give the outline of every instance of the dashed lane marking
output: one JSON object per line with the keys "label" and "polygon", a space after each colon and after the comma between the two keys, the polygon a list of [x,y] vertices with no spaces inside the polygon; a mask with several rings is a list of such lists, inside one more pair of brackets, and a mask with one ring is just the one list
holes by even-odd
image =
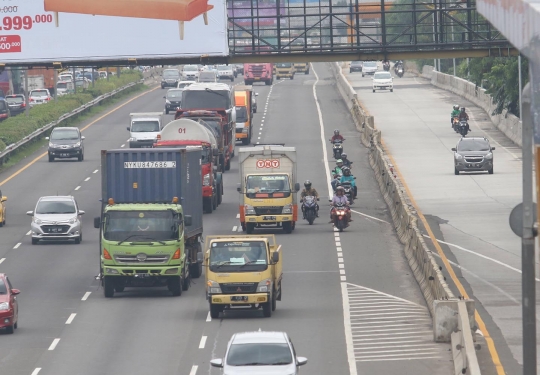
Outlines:
{"label": "dashed lane marking", "polygon": [[74,190],[76,191],[80,189],[81,187],[82,186],[77,186]]}
{"label": "dashed lane marking", "polygon": [[1,264],[7,259],[5,258],[1,258],[0,260],[0,264]]}
{"label": "dashed lane marking", "polygon": [[55,338],[51,344],[48,349],[50,351],[54,350],[58,344],[60,340],[60,338]]}
{"label": "dashed lane marking", "polygon": [[90,180],[91,178],[92,177],[88,177],[84,180],[85,182]]}
{"label": "dashed lane marking", "polygon": [[30,235],[31,234],[31,230],[27,232],[26,235]]}
{"label": "dashed lane marking", "polygon": [[197,365],[193,365],[189,374],[190,375],[196,375],[198,368],[198,366]]}
{"label": "dashed lane marking", "polygon": [[123,148],[125,145],[126,144],[123,144],[119,147]]}
{"label": "dashed lane marking", "polygon": [[41,370],[41,368],[35,368],[31,375],[38,375]]}
{"label": "dashed lane marking", "polygon": [[18,249],[21,245],[23,243],[18,243],[12,248],[14,249]]}
{"label": "dashed lane marking", "polygon": [[65,323],[67,325],[71,324],[76,316],[77,315],[76,313],[72,313],[68,318]]}
{"label": "dashed lane marking", "polygon": [[209,311],[206,319],[206,322],[208,322],[212,321],[211,315]]}
{"label": "dashed lane marking", "polygon": [[96,169],[94,172],[93,170],[93,174],[95,174],[100,170]]}
{"label": "dashed lane marking", "polygon": [[86,292],[82,298],[81,300],[84,301],[86,301],[91,294],[91,292]]}
{"label": "dashed lane marking", "polygon": [[240,218],[240,214],[238,214],[240,213],[236,214],[236,218],[239,219]]}
{"label": "dashed lane marking", "polygon": [[232,231],[235,232],[237,231],[237,226],[233,226],[233,227]]}
{"label": "dashed lane marking", "polygon": [[207,339],[207,336],[202,336],[201,341],[200,339],[199,349],[204,349]]}

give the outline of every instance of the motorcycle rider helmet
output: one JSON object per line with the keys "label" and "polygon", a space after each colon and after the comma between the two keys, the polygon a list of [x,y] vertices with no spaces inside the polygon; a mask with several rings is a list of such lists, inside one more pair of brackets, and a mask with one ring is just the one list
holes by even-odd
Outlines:
{"label": "motorcycle rider helmet", "polygon": [[304,183],[305,189],[307,190],[311,189],[312,184],[310,180],[306,180]]}
{"label": "motorcycle rider helmet", "polygon": [[338,192],[341,192],[344,196],[345,192],[345,188],[344,190],[343,186],[338,186],[336,189],[336,196]]}
{"label": "motorcycle rider helmet", "polygon": [[344,151],[341,155],[342,159],[347,159],[347,155]]}
{"label": "motorcycle rider helmet", "polygon": [[460,111],[463,113],[465,112],[465,107],[461,107]]}
{"label": "motorcycle rider helmet", "polygon": [[343,164],[343,160],[342,159],[338,159],[336,162],[336,165],[337,163],[339,167],[339,164]]}
{"label": "motorcycle rider helmet", "polygon": [[459,110],[459,104],[458,106],[457,104],[453,106],[454,111],[455,110]]}
{"label": "motorcycle rider helmet", "polygon": [[337,129],[334,130],[334,135],[336,136],[340,134],[339,130]]}
{"label": "motorcycle rider helmet", "polygon": [[351,175],[350,168],[346,167],[345,166],[342,170],[344,175],[346,176],[350,176]]}

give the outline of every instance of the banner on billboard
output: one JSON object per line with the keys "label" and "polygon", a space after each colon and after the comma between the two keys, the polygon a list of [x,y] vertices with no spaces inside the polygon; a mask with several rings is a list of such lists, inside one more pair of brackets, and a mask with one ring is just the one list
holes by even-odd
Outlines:
{"label": "banner on billboard", "polygon": [[109,60],[133,58],[168,58],[204,55],[217,56],[228,56],[226,9],[224,0],[12,0],[0,3],[0,63],[9,63],[89,61]]}

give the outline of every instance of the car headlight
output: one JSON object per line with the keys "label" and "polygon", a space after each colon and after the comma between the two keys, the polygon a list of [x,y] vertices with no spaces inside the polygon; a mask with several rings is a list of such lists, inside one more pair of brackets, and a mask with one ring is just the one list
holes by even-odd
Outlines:
{"label": "car headlight", "polygon": [[463,158],[464,157],[460,154],[455,154],[455,159],[458,160],[462,160]]}
{"label": "car headlight", "polygon": [[41,224],[42,222],[42,220],[38,218],[34,217],[33,222],[37,224]]}
{"label": "car headlight", "polygon": [[210,184],[210,174],[205,174],[203,177],[203,185],[205,186],[209,186]]}
{"label": "car headlight", "polygon": [[54,148],[58,147],[57,146],[56,144],[50,143],[49,142],[49,147]]}
{"label": "car headlight", "polygon": [[283,208],[282,210],[282,214],[292,214],[292,206],[291,204],[286,204]]}
{"label": "car headlight", "polygon": [[272,280],[270,279],[267,279],[260,281],[257,288],[257,292],[259,293],[263,293],[270,292],[272,283]]}
{"label": "car headlight", "polygon": [[170,104],[170,102],[167,98],[165,102],[167,103],[165,104]]}
{"label": "car headlight", "polygon": [[211,280],[208,280],[207,285],[209,294],[221,294],[222,292],[219,283],[216,282]]}
{"label": "car headlight", "polygon": [[129,140],[134,142],[137,141],[137,138],[133,137],[132,136]]}
{"label": "car headlight", "polygon": [[78,142],[75,144],[71,146],[75,148],[75,147],[79,147],[82,145],[80,144],[82,143]]}
{"label": "car headlight", "polygon": [[0,311],[6,311],[10,309],[9,303],[7,302],[2,302],[4,303],[0,303]]}
{"label": "car headlight", "polygon": [[75,217],[71,218],[68,222],[68,223],[73,224],[77,221],[77,217]]}
{"label": "car headlight", "polygon": [[491,159],[493,158],[493,154],[491,152],[487,154],[486,154],[484,158],[487,159]]}
{"label": "car headlight", "polygon": [[247,205],[244,205],[245,215],[256,215],[256,214],[255,210],[253,206],[249,205],[245,204]]}

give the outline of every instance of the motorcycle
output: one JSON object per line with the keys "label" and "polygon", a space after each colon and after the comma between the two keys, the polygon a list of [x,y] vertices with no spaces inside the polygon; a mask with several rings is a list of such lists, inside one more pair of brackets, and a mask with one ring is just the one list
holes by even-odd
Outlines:
{"label": "motorcycle", "polygon": [[350,209],[346,206],[342,204],[338,204],[332,208],[333,225],[341,232],[347,227],[348,227],[348,212]]}
{"label": "motorcycle", "polygon": [[400,66],[397,70],[397,73],[396,73],[398,77],[401,77],[399,78],[403,77],[404,73],[404,71],[403,67]]}
{"label": "motorcycle", "polygon": [[302,199],[302,210],[304,214],[304,218],[308,221],[309,225],[312,225],[314,221],[317,216],[317,198],[313,196],[307,196]]}
{"label": "motorcycle", "polygon": [[340,159],[343,152],[343,148],[342,141],[337,140],[333,142],[333,155],[335,159]]}
{"label": "motorcycle", "polygon": [[452,126],[455,132],[459,133],[459,128],[460,124],[459,117],[455,116],[452,120]]}
{"label": "motorcycle", "polygon": [[463,138],[464,137],[468,134],[469,130],[469,126],[467,122],[468,121],[462,120],[459,125],[459,132]]}
{"label": "motorcycle", "polygon": [[390,64],[389,62],[385,62],[384,64],[383,62],[383,68],[385,71],[389,71],[390,69]]}
{"label": "motorcycle", "polygon": [[349,201],[350,204],[352,205],[354,201],[354,189],[351,184],[350,182],[342,182],[341,185],[343,187],[345,191],[345,195]]}

